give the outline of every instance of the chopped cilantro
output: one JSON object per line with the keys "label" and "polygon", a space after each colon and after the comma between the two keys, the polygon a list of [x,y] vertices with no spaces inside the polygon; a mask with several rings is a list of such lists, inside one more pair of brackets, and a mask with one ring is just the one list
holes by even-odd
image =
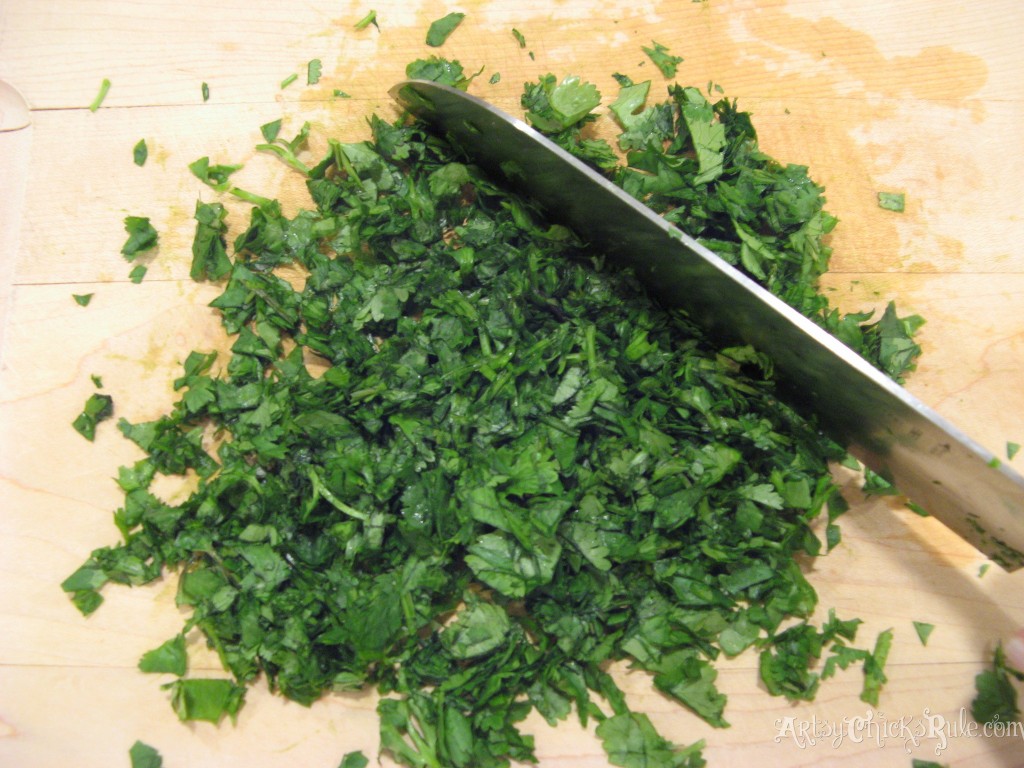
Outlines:
{"label": "chopped cilantro", "polygon": [[134,147],[133,150],[133,160],[136,165],[140,167],[144,165],[148,157],[148,148],[145,139],[140,139]]}
{"label": "chopped cilantro", "polygon": [[181,677],[185,675],[187,670],[187,660],[185,640],[184,634],[179,634],[158,647],[145,653],[141,658],[138,665],[141,671],[149,673],[168,673]]}
{"label": "chopped cilantro", "polygon": [[521,49],[525,49],[527,44],[525,37],[522,32],[515,28],[513,28],[512,33],[518,44]]}
{"label": "chopped cilantro", "polygon": [[988,571],[990,567],[991,563],[984,563],[979,567],[978,574],[978,578],[983,577]]}
{"label": "chopped cilantro", "polygon": [[1008,664],[1001,643],[994,650],[991,667],[978,674],[975,679],[976,695],[971,704],[971,714],[976,721],[983,724],[996,722],[1009,723],[1020,720],[1021,716],[1016,689],[1012,680],[1024,681],[1024,672],[1015,669]]}
{"label": "chopped cilantro", "polygon": [[877,197],[879,207],[889,211],[900,212],[904,212],[905,206],[905,193],[879,192]]}
{"label": "chopped cilantro", "polygon": [[140,254],[155,248],[158,243],[158,234],[151,224],[148,217],[129,216],[124,219],[124,227],[128,237],[121,249],[121,253],[127,261],[132,261]]}
{"label": "chopped cilantro", "polygon": [[104,78],[101,83],[98,93],[88,107],[91,112],[95,112],[99,109],[106,97],[111,86],[111,80]]}
{"label": "chopped cilantro", "polygon": [[433,47],[441,47],[449,37],[461,23],[465,17],[464,13],[456,12],[452,12],[443,17],[436,20],[431,23],[426,36],[426,45]]}
{"label": "chopped cilantro", "polygon": [[210,91],[208,83],[204,81],[201,85],[201,93],[202,99],[204,103],[208,101],[210,96]]}
{"label": "chopped cilantro", "polygon": [[94,393],[86,400],[82,412],[76,417],[72,423],[73,428],[89,441],[94,441],[96,428],[99,423],[110,418],[113,413],[113,401],[110,395]]}
{"label": "chopped cilantro", "polygon": [[491,84],[496,84],[500,81],[501,77],[500,73],[496,72],[490,77],[489,82]]}
{"label": "chopped cilantro", "polygon": [[667,47],[652,40],[652,47],[642,47],[643,50],[666,78],[671,78],[676,76],[678,64],[683,63],[683,57],[670,55]]}
{"label": "chopped cilantro", "polygon": [[361,30],[367,27],[371,24],[379,29],[376,10],[370,10],[365,16],[355,23],[354,28],[357,30]]}
{"label": "chopped cilantro", "polygon": [[280,90],[284,90],[298,79],[298,73],[292,73],[281,81],[280,86]]}
{"label": "chopped cilantro", "polygon": [[[656,305],[634,276],[605,262],[600,252],[474,165],[444,139],[407,116],[393,123],[373,115],[365,141],[327,140],[323,158],[306,165],[310,124],[285,140],[280,119],[261,126],[261,145],[301,174],[310,200],[288,215],[278,201],[228,185],[231,167],[199,163],[192,172],[247,204],[248,220],[229,244],[225,204],[197,202],[190,275],[222,283],[212,305],[231,340],[230,356],[194,350],[172,384],[179,401],[153,421],[117,423],[146,456],[116,473],[125,500],[114,516],[121,543],[95,550],[61,585],[84,615],[98,609],[107,583],[142,585],[176,569],[183,632],[142,656],[141,668],[178,677],[166,685],[179,718],[217,722],[240,712],[246,687],[260,679],[289,699],[308,705],[329,691],[377,688],[381,752],[405,766],[486,766],[535,761],[532,739],[518,725],[532,711],[554,725],[575,710],[585,725],[592,718],[611,762],[626,766],[699,766],[702,742],[681,748],[659,735],[647,715],[633,711],[606,666],[622,660],[651,674],[652,686],[717,728],[728,724],[727,700],[717,683],[716,658],[755,651],[769,693],[809,700],[823,681],[856,663],[863,666],[865,700],[877,701],[892,633],[881,633],[872,651],[851,646],[860,621],[830,616],[820,627],[808,623],[818,599],[800,564],[839,544],[838,518],[847,507],[829,469],[848,455],[778,399],[771,363],[748,347],[721,349],[685,316]],[[547,75],[523,89],[522,108],[533,125],[685,231],[702,232],[707,245],[895,377],[914,366],[914,319],[838,313],[815,286],[830,256],[823,191],[800,166],[778,164],[759,148],[749,115],[694,88],[671,87],[666,101],[648,105],[649,85],[621,77],[611,115],[620,123],[619,151],[587,131],[602,97],[580,77]],[[189,679],[183,636],[201,631],[232,678]],[[406,74],[465,88],[472,79],[458,62],[433,57],[410,63]],[[149,490],[156,475],[195,476],[195,487],[177,504],[166,503]],[[366,757],[352,753],[341,768],[363,768]],[[824,542],[811,524],[826,514]],[[322,375],[311,375],[309,360],[323,361]]]}
{"label": "chopped cilantro", "polygon": [[181,721],[206,721],[218,724],[226,715],[234,720],[244,701],[245,689],[226,679],[190,678],[177,680],[162,687],[171,691],[171,705]]}
{"label": "chopped cilantro", "polygon": [[934,625],[926,622],[913,621],[913,625],[922,645],[927,645],[927,641],[934,629]]}
{"label": "chopped cilantro", "polygon": [[222,164],[215,164],[211,165],[209,157],[205,156],[196,160],[188,166],[192,174],[209,186],[219,191],[226,191],[230,185],[229,177],[243,167],[241,164],[226,165]]}
{"label": "chopped cilantro", "polygon": [[129,755],[131,763],[131,768],[162,768],[163,762],[160,753],[154,748],[142,742],[137,740],[129,750]]}
{"label": "chopped cilantro", "polygon": [[1018,443],[1010,441],[1006,442],[1006,454],[1007,460],[1012,460],[1017,454],[1020,450],[1022,446]]}
{"label": "chopped cilantro", "polygon": [[334,89],[333,94],[334,98],[342,98],[347,99],[351,98],[351,95],[339,89]]}
{"label": "chopped cilantro", "polygon": [[314,85],[319,82],[322,72],[322,63],[320,59],[316,58],[309,61],[307,65],[307,85]]}
{"label": "chopped cilantro", "polygon": [[78,305],[83,307],[88,306],[92,299],[94,295],[92,292],[87,294],[72,294],[73,299]]}
{"label": "chopped cilantro", "polygon": [[148,271],[148,266],[141,264],[137,264],[129,271],[129,281],[135,284],[141,283]]}
{"label": "chopped cilantro", "polygon": [[366,768],[369,764],[369,759],[361,752],[350,752],[345,755],[337,768]]}
{"label": "chopped cilantro", "polygon": [[884,670],[892,643],[893,635],[892,630],[885,630],[878,635],[873,651],[864,661],[863,667],[864,681],[860,699],[877,708],[879,701],[879,695],[882,687],[887,680]]}
{"label": "chopped cilantro", "polygon": [[103,386],[102,379],[98,375],[92,374],[90,378],[93,384],[97,389],[101,389]]}

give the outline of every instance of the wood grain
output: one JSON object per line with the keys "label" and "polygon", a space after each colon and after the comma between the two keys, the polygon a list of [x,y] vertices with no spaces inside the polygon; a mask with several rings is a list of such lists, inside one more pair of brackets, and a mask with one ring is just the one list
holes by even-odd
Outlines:
{"label": "wood grain", "polygon": [[[186,171],[199,156],[246,165],[236,178],[247,189],[303,206],[303,185],[275,159],[254,151],[261,123],[282,117],[286,132],[311,121],[314,158],[331,135],[350,141],[365,137],[365,116],[395,114],[386,92],[410,60],[437,52],[423,44],[428,22],[457,7],[432,0],[374,2],[381,28],[353,29],[370,7],[346,0],[309,0],[299,3],[128,0],[8,0],[0,6],[0,76],[26,93],[34,125],[16,136],[0,134],[0,296],[5,314],[0,354],[0,765],[27,768],[127,765],[127,749],[136,738],[152,743],[174,766],[335,766],[347,750],[377,750],[375,695],[330,696],[306,710],[254,687],[236,726],[180,725],[155,679],[134,669],[139,655],[179,630],[173,575],[140,590],[108,590],[105,605],[87,621],[77,614],[57,585],[93,548],[115,540],[111,512],[120,503],[111,476],[138,453],[113,430],[102,430],[92,445],[68,426],[99,375],[128,419],[155,418],[174,400],[170,383],[187,352],[224,345],[215,314],[205,306],[217,289],[187,280],[195,201],[218,199]],[[546,72],[582,74],[612,100],[615,71],[667,85],[640,50],[654,39],[685,58],[677,81],[702,86],[712,80],[753,114],[764,149],[784,161],[808,165],[841,222],[832,239],[834,268],[824,284],[843,309],[880,308],[890,299],[925,317],[924,358],[908,387],[1000,456],[1008,441],[1024,442],[1024,260],[1019,200],[1024,199],[1024,47],[1024,7],[1014,0],[967,3],[951,0],[608,0],[466,0],[466,20],[439,53],[481,72],[471,90],[513,111],[523,82]],[[840,476],[855,504],[844,520],[844,545],[807,567],[822,610],[864,619],[862,642],[891,626],[896,638],[879,709],[859,702],[860,673],[852,669],[824,685],[816,702],[798,706],[770,697],[757,683],[756,658],[746,654],[720,667],[730,729],[714,730],[654,692],[644,674],[615,669],[631,701],[679,743],[706,738],[709,766],[907,766],[912,756],[958,766],[1024,766],[1024,735],[878,735],[884,723],[906,722],[912,733],[940,714],[952,730],[994,643],[1024,624],[1021,576],[990,568],[970,546],[890,499],[859,499],[855,477]],[[531,719],[541,765],[562,768],[606,765],[598,739],[573,721],[555,730]],[[134,286],[119,252],[127,214],[151,216],[162,237],[146,280]],[[786,722],[835,726],[871,714],[871,723],[842,741],[779,735]],[[879,190],[906,192],[907,212],[893,215],[875,204]],[[101,110],[86,110],[104,76],[113,84]],[[323,80],[306,86],[305,65],[312,58],[323,59]],[[144,137],[151,155],[143,169],[132,164],[131,148]],[[214,672],[217,663],[192,639],[197,668]],[[937,625],[926,647],[917,640],[912,621]],[[73,303],[71,293],[94,293],[87,309]],[[527,38],[522,50],[510,32],[514,26]],[[283,90],[279,84],[294,71],[300,79]]]}

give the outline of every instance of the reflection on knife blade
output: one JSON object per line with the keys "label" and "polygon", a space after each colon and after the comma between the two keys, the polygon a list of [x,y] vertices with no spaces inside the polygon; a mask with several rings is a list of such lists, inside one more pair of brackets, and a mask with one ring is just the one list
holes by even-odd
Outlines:
{"label": "reflection on knife blade", "polygon": [[773,358],[782,393],[797,408],[814,414],[824,428],[868,467],[894,483],[900,491],[1009,571],[1024,566],[1024,479],[833,336],[523,122],[459,90],[435,82],[409,81],[396,85],[390,92],[405,108],[447,134],[482,166],[495,173],[514,166],[509,182],[537,200],[553,215],[632,269],[664,305],[682,308],[714,337],[727,343],[746,342]]}

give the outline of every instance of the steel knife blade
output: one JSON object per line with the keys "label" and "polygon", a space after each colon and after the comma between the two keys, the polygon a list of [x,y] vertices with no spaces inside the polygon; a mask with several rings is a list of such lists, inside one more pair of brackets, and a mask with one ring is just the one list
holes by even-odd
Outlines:
{"label": "steel knife blade", "polygon": [[390,93],[402,106],[456,143],[474,163],[536,200],[553,220],[566,224],[595,249],[631,267],[656,298],[666,306],[681,308],[712,337],[725,344],[748,343],[773,359],[781,397],[798,410],[814,415],[824,430],[866,466],[893,483],[900,492],[1009,571],[1024,566],[1024,479],[992,454],[836,338],[524,122],[463,91],[430,81],[411,80],[398,83]]}

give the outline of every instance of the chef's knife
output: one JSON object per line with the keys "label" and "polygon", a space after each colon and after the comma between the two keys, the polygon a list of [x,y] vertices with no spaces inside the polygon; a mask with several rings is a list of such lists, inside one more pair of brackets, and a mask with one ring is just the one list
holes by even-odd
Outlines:
{"label": "chef's knife", "polygon": [[460,90],[429,81],[412,80],[397,84],[390,93],[400,104],[454,141],[473,161],[539,202],[551,217],[572,227],[581,238],[632,268],[658,300],[667,306],[679,307],[723,344],[748,343],[773,359],[781,393],[796,409],[815,415],[825,431],[867,466],[894,484],[898,490],[1009,571],[1024,566],[1024,479],[841,342],[719,257],[523,122]]}

